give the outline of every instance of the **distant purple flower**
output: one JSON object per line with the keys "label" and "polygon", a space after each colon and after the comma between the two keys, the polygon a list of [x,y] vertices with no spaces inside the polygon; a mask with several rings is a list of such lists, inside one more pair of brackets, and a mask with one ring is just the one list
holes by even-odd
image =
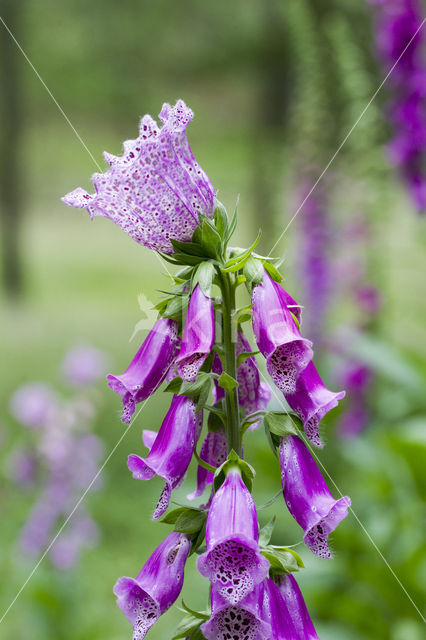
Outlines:
{"label": "distant purple flower", "polygon": [[213,346],[215,334],[213,301],[203,293],[199,285],[197,285],[191,295],[189,303],[187,316],[183,332],[182,341],[180,351],[176,361],[178,374],[185,380],[191,381],[195,379],[200,368],[210,352]]}
{"label": "distant purple flower", "polygon": [[160,129],[150,115],[145,115],[141,120],[139,137],[135,140],[129,140],[124,143],[124,153],[120,158],[107,153],[103,155],[111,167],[105,174],[94,174],[92,179],[97,193],[90,195],[80,187],[62,198],[66,204],[79,208],[86,208],[91,216],[101,216],[109,218],[137,242],[151,249],[168,253],[174,253],[170,240],[189,241],[198,223],[199,213],[212,218],[214,209],[215,191],[208,177],[195,160],[186,137],[186,129],[194,114],[180,99],[174,107],[164,104],[159,117],[164,126]]}
{"label": "distant purple flower", "polygon": [[197,566],[202,575],[209,578],[215,591],[232,604],[238,603],[250,593],[266,576],[269,568],[269,562],[260,554],[258,542],[259,536],[256,510],[253,498],[242,480],[239,469],[235,468],[229,471],[223,484],[214,495],[208,514],[206,529],[206,539],[207,551],[198,558]]}
{"label": "distant purple flower", "polygon": [[381,295],[379,291],[376,287],[369,285],[364,285],[357,288],[355,292],[356,300],[357,304],[361,307],[362,311],[369,316],[373,316],[379,312],[382,302]]}
{"label": "distant purple flower", "polygon": [[[274,578],[283,602],[283,610],[290,618],[294,626],[296,633],[295,638],[302,640],[320,640],[313,625],[301,592],[296,580],[292,574],[280,574]],[[283,635],[283,640],[286,640],[291,636]],[[279,639],[281,636],[277,636]]]}
{"label": "distant purple flower", "polygon": [[330,391],[323,383],[313,362],[310,362],[306,368],[300,375],[297,381],[295,392],[286,394],[285,395],[286,400],[292,409],[297,412],[304,424],[305,434],[312,444],[319,447],[323,446],[319,434],[318,427],[321,420],[327,412],[336,407],[338,403],[345,395],[345,391],[335,392]]}
{"label": "distant purple flower", "polygon": [[35,452],[28,449],[18,448],[11,452],[8,458],[7,463],[10,478],[19,486],[23,488],[33,487],[35,483],[37,471],[37,458]]}
{"label": "distant purple flower", "polygon": [[[225,429],[221,428],[216,431],[207,433],[200,451],[200,459],[215,467],[219,467],[227,459],[227,443]],[[203,493],[207,485],[212,484],[213,480],[213,473],[199,465],[197,469],[197,487],[195,491],[187,496],[190,501],[200,497]]]}
{"label": "distant purple flower", "polygon": [[165,378],[170,366],[174,359],[178,343],[177,322],[170,319],[160,318],[149,333],[128,368],[123,374],[115,376],[110,373],[107,377],[110,388],[122,397],[123,405],[122,421],[129,424],[135,409],[136,404],[144,400],[154,393]]}
{"label": "distant purple flower", "polygon": [[12,415],[20,422],[24,425],[31,428],[38,428],[43,427],[50,418],[56,407],[57,403],[54,391],[47,385],[35,382],[20,387],[13,395],[10,401],[10,410]]}
{"label": "distant purple flower", "polygon": [[142,640],[161,615],[176,601],[182,589],[185,565],[190,549],[190,543],[188,537],[180,533],[172,532],[165,539],[155,550],[145,564],[136,579],[124,577],[119,578],[114,587],[114,593],[117,597],[117,603],[119,607],[133,626],[133,640]]}
{"label": "distant purple flower", "polygon": [[207,640],[271,640],[271,631],[270,624],[262,619],[262,614],[264,595],[264,588],[261,584],[256,586],[241,602],[231,604],[218,593],[213,586],[211,593],[211,601],[212,611],[210,620],[203,624],[200,629]]}
{"label": "distant purple flower", "polygon": [[158,474],[165,482],[165,486],[162,492],[152,519],[158,519],[165,512],[168,507],[172,491],[182,483],[193,454],[199,427],[199,423],[195,411],[195,402],[190,397],[174,395],[171,406],[154,441],[148,456],[144,459],[132,453],[128,459],[128,467],[135,479],[148,480]]}
{"label": "distant purple flower", "polygon": [[68,570],[77,564],[83,547],[93,547],[97,542],[99,538],[99,533],[97,525],[92,518],[85,514],[81,514],[74,515],[67,527],[61,534],[61,535],[55,542],[49,553],[53,563],[58,569],[64,570]]}
{"label": "distant purple flower", "polygon": [[[254,355],[243,361],[238,368],[237,374],[238,388],[238,400],[246,415],[259,411],[265,410],[271,398],[271,391],[269,385],[265,382],[260,382],[260,376],[258,367]],[[242,332],[237,332],[236,353],[237,356],[244,352],[251,352],[252,350],[248,341]],[[250,430],[254,429],[261,423],[259,421],[250,426]]]}
{"label": "distant purple flower", "polygon": [[92,384],[105,375],[108,361],[106,354],[100,350],[88,345],[83,345],[72,348],[66,355],[62,367],[62,371],[65,378],[69,384],[75,387],[82,387]]}
{"label": "distant purple flower", "polygon": [[389,105],[389,115],[394,131],[394,138],[390,145],[391,160],[399,167],[403,178],[415,204],[420,211],[426,212],[426,108],[425,104],[426,90],[426,39],[425,30],[419,28],[425,15],[419,0],[371,0],[372,4],[379,5],[377,12],[377,47],[387,72],[396,64],[388,81],[393,91],[393,99]]}
{"label": "distant purple flower", "polygon": [[277,290],[276,283],[273,282],[269,275],[265,272],[262,282],[254,286],[252,295],[253,311],[253,329],[258,347],[267,360],[267,369],[277,387],[285,393],[295,392],[297,378],[312,359],[313,353],[311,347],[312,343],[302,337],[282,295]]}
{"label": "distant purple flower", "polygon": [[351,362],[346,364],[344,371],[339,375],[348,393],[348,405],[340,420],[339,429],[340,435],[344,438],[350,438],[355,437],[361,433],[367,426],[370,414],[367,401],[367,393],[373,379],[373,374],[367,365],[358,363]]}
{"label": "distant purple flower", "polygon": [[327,544],[328,536],[347,515],[347,510],[351,503],[349,498],[345,497],[335,500],[329,490],[314,460],[302,440],[296,436],[287,436],[281,439],[279,454],[282,484],[285,502],[291,514],[304,530],[304,542],[315,555],[325,558],[331,558],[331,553]]}

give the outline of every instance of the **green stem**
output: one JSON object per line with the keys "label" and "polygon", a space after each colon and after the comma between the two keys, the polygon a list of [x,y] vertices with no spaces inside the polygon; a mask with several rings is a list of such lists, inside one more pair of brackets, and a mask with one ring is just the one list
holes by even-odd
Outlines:
{"label": "green stem", "polygon": [[[230,376],[235,379],[237,378],[237,363],[236,359],[233,320],[235,308],[235,294],[230,274],[219,272],[219,279],[222,296],[223,328],[223,349],[224,353],[223,364],[224,371]],[[227,419],[227,444],[228,454],[232,449],[241,457],[241,442],[239,412],[238,395],[238,388],[236,387],[231,390],[225,390],[225,407]]]}

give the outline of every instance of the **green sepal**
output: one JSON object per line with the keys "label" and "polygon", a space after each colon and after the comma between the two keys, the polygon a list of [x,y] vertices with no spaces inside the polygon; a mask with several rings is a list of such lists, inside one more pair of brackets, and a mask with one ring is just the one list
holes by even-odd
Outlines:
{"label": "green sepal", "polygon": [[267,546],[269,543],[272,535],[276,520],[275,514],[270,521],[266,525],[260,529],[259,534],[259,546]]}
{"label": "green sepal", "polygon": [[237,368],[246,360],[251,357],[253,357],[259,354],[260,353],[259,349],[258,351],[247,352],[243,352],[238,355],[237,360]]}
{"label": "green sepal", "polygon": [[238,456],[234,450],[231,450],[226,461],[216,470],[214,477],[214,488],[216,492],[224,481],[229,470],[234,467],[238,467],[241,473],[241,476],[245,484],[251,493],[252,487],[252,482],[255,476],[255,471],[252,466]]}
{"label": "green sepal", "polygon": [[195,640],[199,638],[203,638],[203,636],[197,636],[193,634],[200,629],[200,619],[192,615],[186,615],[180,622],[176,628],[176,632],[172,639],[173,640],[179,640],[184,638],[188,638],[191,640]]}
{"label": "green sepal", "polygon": [[259,242],[261,237],[261,232],[260,230],[255,240],[250,247],[238,255],[233,258],[228,260],[225,264],[225,267],[221,270],[226,273],[238,271],[238,270],[242,269],[250,257],[253,250]]}
{"label": "green sepal", "polygon": [[187,606],[183,599],[182,600],[182,607],[185,612],[201,620],[205,621],[209,619],[211,615],[211,614],[210,610],[205,610],[207,611],[200,612],[196,610],[193,610]]}
{"label": "green sepal", "polygon": [[199,550],[201,546],[205,539],[206,523],[207,520],[205,520],[202,526],[199,530],[199,531],[194,534],[191,539],[191,548],[189,556],[195,553],[199,554]]}
{"label": "green sepal", "polygon": [[239,196],[238,196],[235,207],[234,212],[228,227],[227,233],[225,239],[225,245],[228,243],[234,232],[236,228],[237,224],[238,216]]}
{"label": "green sepal", "polygon": [[199,243],[191,242],[183,242],[171,239],[171,243],[176,253],[193,256],[201,257],[205,257],[205,253],[202,247]]}
{"label": "green sepal", "polygon": [[253,307],[251,303],[246,305],[235,310],[234,315],[234,322],[237,324],[241,324],[252,317],[251,311]]}
{"label": "green sepal", "polygon": [[216,471],[216,467],[213,466],[208,463],[202,459],[196,450],[195,448],[194,451],[194,456],[200,466],[214,474]]}
{"label": "green sepal", "polygon": [[303,562],[300,556],[294,550],[284,547],[277,547],[270,545],[265,546],[261,546],[260,550],[262,554],[270,563],[270,575],[286,574],[299,571],[300,568],[304,568]]}
{"label": "green sepal", "polygon": [[198,533],[205,523],[207,516],[207,512],[203,510],[189,507],[179,507],[171,511],[164,516],[160,521],[161,523],[174,525],[174,531],[187,534]]}
{"label": "green sepal", "polygon": [[260,283],[263,281],[264,273],[264,267],[261,260],[253,257],[249,257],[243,268],[243,273],[246,278],[246,283],[252,286]]}
{"label": "green sepal", "polygon": [[222,257],[222,239],[212,222],[208,218],[204,217],[201,226],[201,244],[204,251],[207,256],[216,260],[220,260]]}
{"label": "green sepal", "polygon": [[218,385],[222,388],[228,391],[233,391],[231,390],[239,386],[237,380],[225,372],[224,373],[223,371],[218,380]]}
{"label": "green sepal", "polygon": [[283,281],[283,277],[275,266],[270,262],[266,259],[262,259],[263,266],[270,276],[274,281],[279,283]]}
{"label": "green sepal", "polygon": [[181,377],[177,376],[171,380],[167,385],[164,390],[165,392],[178,393],[182,385],[183,381]]}
{"label": "green sepal", "polygon": [[198,256],[184,253],[180,252],[176,252],[171,255],[160,253],[163,259],[172,264],[177,265],[196,265],[205,260],[207,256]]}
{"label": "green sepal", "polygon": [[187,306],[188,302],[188,298],[187,294],[178,294],[168,299],[167,303],[163,312],[161,315],[166,318],[170,318],[179,322],[182,320],[183,315],[183,311]]}
{"label": "green sepal", "polygon": [[208,261],[206,261],[199,264],[197,268],[194,270],[191,281],[191,292],[195,289],[198,284],[206,297],[212,298],[212,286],[213,280],[215,273],[215,269],[212,263]]}
{"label": "green sepal", "polygon": [[295,414],[291,413],[278,412],[270,411],[264,417],[264,423],[266,428],[273,434],[279,437],[284,437],[288,435],[300,435],[300,431],[303,431],[303,426],[299,417]]}
{"label": "green sepal", "polygon": [[222,239],[223,243],[226,242],[227,235],[228,229],[228,216],[226,210],[224,206],[220,201],[216,200],[216,207],[214,212],[214,216],[213,218],[215,223],[216,229]]}

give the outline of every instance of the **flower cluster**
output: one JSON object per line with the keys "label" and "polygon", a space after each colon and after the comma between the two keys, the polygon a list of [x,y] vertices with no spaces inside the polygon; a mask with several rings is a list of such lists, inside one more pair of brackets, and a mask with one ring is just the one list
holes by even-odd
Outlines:
{"label": "flower cluster", "polygon": [[390,156],[393,163],[399,167],[403,179],[416,207],[421,212],[426,212],[426,108],[425,104],[426,92],[426,35],[424,29],[420,29],[425,13],[420,0],[369,0],[373,4],[378,5],[376,14],[377,20],[377,49],[387,71],[393,68],[389,81],[393,92],[393,98],[388,107],[390,121],[394,131],[394,137],[390,145]]}
{"label": "flower cluster", "polygon": [[[51,386],[41,383],[30,383],[17,389],[10,400],[10,410],[15,419],[30,430],[34,442],[32,447],[16,447],[9,456],[10,477],[22,488],[38,489],[40,493],[22,530],[19,543],[21,549],[26,555],[39,556],[48,545],[62,519],[71,513],[82,492],[98,476],[94,488],[100,487],[99,465],[103,450],[103,446],[99,438],[90,431],[90,424],[95,414],[95,404],[89,393],[91,385],[106,373],[107,359],[104,353],[90,346],[78,346],[68,352],[61,367],[64,379],[75,394],[70,398],[62,398]],[[84,507],[79,506],[64,531],[49,551],[52,562],[58,569],[68,569],[75,565],[83,548],[95,544],[99,535],[97,524]]]}
{"label": "flower cluster", "polygon": [[[108,375],[108,386],[122,398],[124,422],[130,423],[137,404],[151,396],[163,383],[173,399],[158,431],[144,430],[142,440],[149,453],[129,455],[128,468],[136,480],[149,480],[158,475],[165,482],[152,518],[174,527],[149,558],[136,578],[121,577],[113,588],[119,606],[133,626],[133,640],[142,640],[159,617],[179,598],[187,558],[196,552],[198,571],[209,580],[209,609],[206,613],[189,610],[174,638],[222,640],[254,640],[318,638],[293,573],[303,566],[300,556],[289,548],[270,545],[273,523],[259,529],[257,509],[251,493],[255,471],[243,458],[242,438],[263,422],[270,444],[280,463],[284,499],[288,509],[303,530],[305,544],[315,555],[329,559],[328,536],[348,513],[349,497],[334,500],[307,446],[322,447],[318,423],[345,395],[326,388],[313,362],[312,342],[301,334],[301,308],[281,284],[282,278],[272,262],[254,253],[258,239],[246,251],[228,246],[237,223],[237,213],[229,220],[224,207],[215,198],[210,182],[192,156],[184,131],[193,113],[180,101],[173,107],[164,105],[160,115],[162,130],[147,115],[142,119],[140,139],[125,145],[123,158],[106,157],[112,167],[103,177],[95,177],[96,196],[89,196],[79,189],[65,198],[67,203],[87,207],[91,215],[108,215],[138,242],[162,252],[165,260],[182,268],[172,278],[175,287],[156,305],[160,316],[123,375]],[[172,492],[182,484],[193,456],[198,461],[197,486],[187,499],[196,500],[210,487],[208,501],[199,507],[184,506],[168,511]],[[280,390],[293,413],[266,411],[272,393],[255,358],[260,351],[273,384]],[[236,308],[236,291],[244,285],[251,297],[250,304]],[[253,352],[243,324],[250,320],[259,352]],[[196,450],[204,428],[205,432],[199,455]]]}

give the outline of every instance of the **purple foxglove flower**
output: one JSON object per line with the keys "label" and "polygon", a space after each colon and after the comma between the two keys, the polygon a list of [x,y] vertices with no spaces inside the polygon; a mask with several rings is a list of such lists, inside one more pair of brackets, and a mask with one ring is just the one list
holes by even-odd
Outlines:
{"label": "purple foxglove flower", "polygon": [[250,593],[267,575],[270,563],[260,554],[258,542],[259,537],[257,516],[254,501],[243,481],[238,468],[234,468],[229,471],[224,483],[214,495],[208,515],[206,527],[206,539],[207,551],[198,558],[197,566],[202,575],[209,578],[215,591],[232,604],[238,603]]}
{"label": "purple foxglove flower", "polygon": [[[239,403],[244,410],[246,416],[257,411],[265,410],[271,398],[271,391],[269,385],[265,382],[261,382],[258,367],[254,356],[248,358],[242,362],[237,371],[238,391],[238,397]],[[244,352],[251,352],[252,350],[248,341],[242,332],[237,332],[236,353],[237,356]],[[250,426],[249,431],[254,429],[260,424],[260,420]]]}
{"label": "purple foxglove flower", "polygon": [[286,400],[292,409],[298,413],[304,424],[304,428],[306,436],[312,444],[319,447],[323,447],[319,434],[318,427],[321,420],[327,412],[336,407],[338,403],[345,395],[345,391],[333,392],[326,388],[319,375],[313,362],[310,362],[306,368],[300,375],[297,381],[295,392],[285,395]]}
{"label": "purple foxglove flower", "polygon": [[93,179],[96,192],[93,196],[79,188],[68,194],[62,199],[64,203],[77,208],[86,208],[92,218],[98,216],[109,218],[137,242],[151,249],[168,253],[174,253],[170,240],[189,241],[198,223],[199,213],[211,218],[214,211],[215,191],[208,177],[195,160],[186,137],[186,128],[193,116],[192,111],[180,99],[174,107],[164,104],[159,117],[164,126],[160,128],[148,114],[141,119],[139,138],[124,142],[124,154],[119,158],[105,152],[104,156],[110,167],[105,174],[94,174]]}
{"label": "purple foxglove flower", "polygon": [[105,353],[89,345],[82,345],[72,348],[66,355],[62,367],[62,373],[69,384],[74,387],[83,387],[92,384],[105,375],[107,368],[107,357]]}
{"label": "purple foxglove flower", "polygon": [[366,428],[369,418],[369,412],[367,398],[368,389],[373,380],[373,375],[371,370],[366,365],[352,362],[346,364],[345,370],[341,374],[341,378],[344,385],[348,390],[348,396],[349,402],[347,407],[340,420],[339,429],[339,433],[343,438],[348,439],[358,436]]}
{"label": "purple foxglove flower", "polygon": [[37,458],[34,452],[29,449],[21,448],[16,448],[9,456],[7,462],[8,474],[12,481],[22,488],[34,487],[37,474]]}
{"label": "purple foxglove flower", "polygon": [[176,360],[178,373],[184,380],[191,381],[195,379],[200,368],[210,352],[213,346],[215,334],[213,301],[203,293],[199,285],[197,285],[191,295],[187,316],[184,328],[180,352]]}
{"label": "purple foxglove flower", "polygon": [[133,640],[142,640],[161,615],[176,601],[182,589],[185,563],[190,549],[190,543],[188,537],[180,533],[172,532],[165,539],[155,550],[145,564],[136,579],[125,577],[119,578],[114,587],[114,593],[117,597],[117,604],[133,627]]}
{"label": "purple foxglove flower", "polygon": [[284,498],[290,513],[304,530],[304,542],[315,555],[325,558],[331,558],[331,553],[327,544],[327,539],[330,534],[347,514],[347,510],[351,503],[349,498],[345,496],[336,501],[331,494],[314,460],[302,440],[296,436],[287,436],[281,439],[279,451],[279,458],[281,469],[281,476]]}
{"label": "purple foxglove flower", "polygon": [[[224,388],[220,387],[218,383],[217,379],[214,379],[214,386],[212,390],[213,398],[215,403],[216,403],[225,398],[225,392]],[[223,366],[219,356],[215,351],[213,360],[212,365],[211,371],[219,375],[223,372]]]}
{"label": "purple foxglove flower", "polygon": [[85,548],[94,547],[99,539],[99,531],[97,526],[93,519],[86,514],[74,514],[72,519],[67,528],[55,542],[49,553],[53,563],[59,570],[68,570],[77,564],[81,551]]}
{"label": "purple foxglove flower", "polygon": [[213,587],[211,593],[211,603],[212,609],[211,618],[201,626],[202,634],[209,640],[271,640],[271,628],[269,623],[262,619],[262,615],[264,596],[264,588],[261,584],[254,587],[248,595],[241,601],[235,604],[231,604],[225,599]]}
{"label": "purple foxglove flower", "polygon": [[[275,577],[276,587],[281,600],[276,600],[277,604],[281,604],[280,611],[285,618],[289,629],[293,627],[295,633],[294,638],[297,640],[320,640],[316,632],[310,617],[300,589],[295,579],[292,574],[282,574]],[[277,635],[276,637],[284,640],[288,640],[294,637],[289,634],[285,635]],[[268,579],[268,583],[273,582]],[[282,630],[286,630],[285,625]]]}
{"label": "purple foxglove flower", "polygon": [[110,388],[121,396],[123,403],[122,421],[129,424],[135,409],[136,404],[144,400],[154,393],[159,386],[164,380],[175,355],[178,341],[177,322],[170,319],[160,318],[149,333],[128,368],[123,374],[116,376],[109,374],[107,377]]}
{"label": "purple foxglove flower", "polygon": [[302,322],[302,306],[296,302],[294,298],[287,292],[283,288],[279,283],[273,281],[274,287],[281,299],[283,303],[287,308],[296,318],[300,326]]}
{"label": "purple foxglove flower", "polygon": [[267,369],[277,387],[285,393],[291,393],[295,391],[297,378],[311,360],[313,355],[311,347],[312,343],[302,337],[291,314],[286,305],[282,296],[277,293],[277,289],[269,275],[265,273],[263,280],[260,284],[254,286],[252,295],[253,311],[253,329],[258,347],[267,360]]}
{"label": "purple foxglove flower", "polygon": [[[222,428],[216,431],[207,433],[200,451],[200,458],[204,461],[218,468],[227,459],[227,442],[225,430]],[[186,497],[190,500],[198,499],[203,493],[207,485],[212,484],[213,480],[213,473],[199,465],[197,471],[197,489]]]}
{"label": "purple foxglove flower", "polygon": [[48,386],[42,383],[35,382],[20,387],[13,395],[10,401],[10,410],[12,415],[20,422],[24,425],[31,428],[39,428],[44,426],[52,416],[57,406],[57,401],[53,390]]}
{"label": "purple foxglove flower", "polygon": [[175,395],[172,400],[171,406],[154,441],[148,456],[144,458],[131,454],[128,459],[128,467],[135,479],[148,480],[157,475],[164,479],[165,484],[152,519],[158,519],[168,508],[172,490],[178,487],[182,483],[193,454],[199,427],[199,419],[195,412],[195,401],[189,397]]}

